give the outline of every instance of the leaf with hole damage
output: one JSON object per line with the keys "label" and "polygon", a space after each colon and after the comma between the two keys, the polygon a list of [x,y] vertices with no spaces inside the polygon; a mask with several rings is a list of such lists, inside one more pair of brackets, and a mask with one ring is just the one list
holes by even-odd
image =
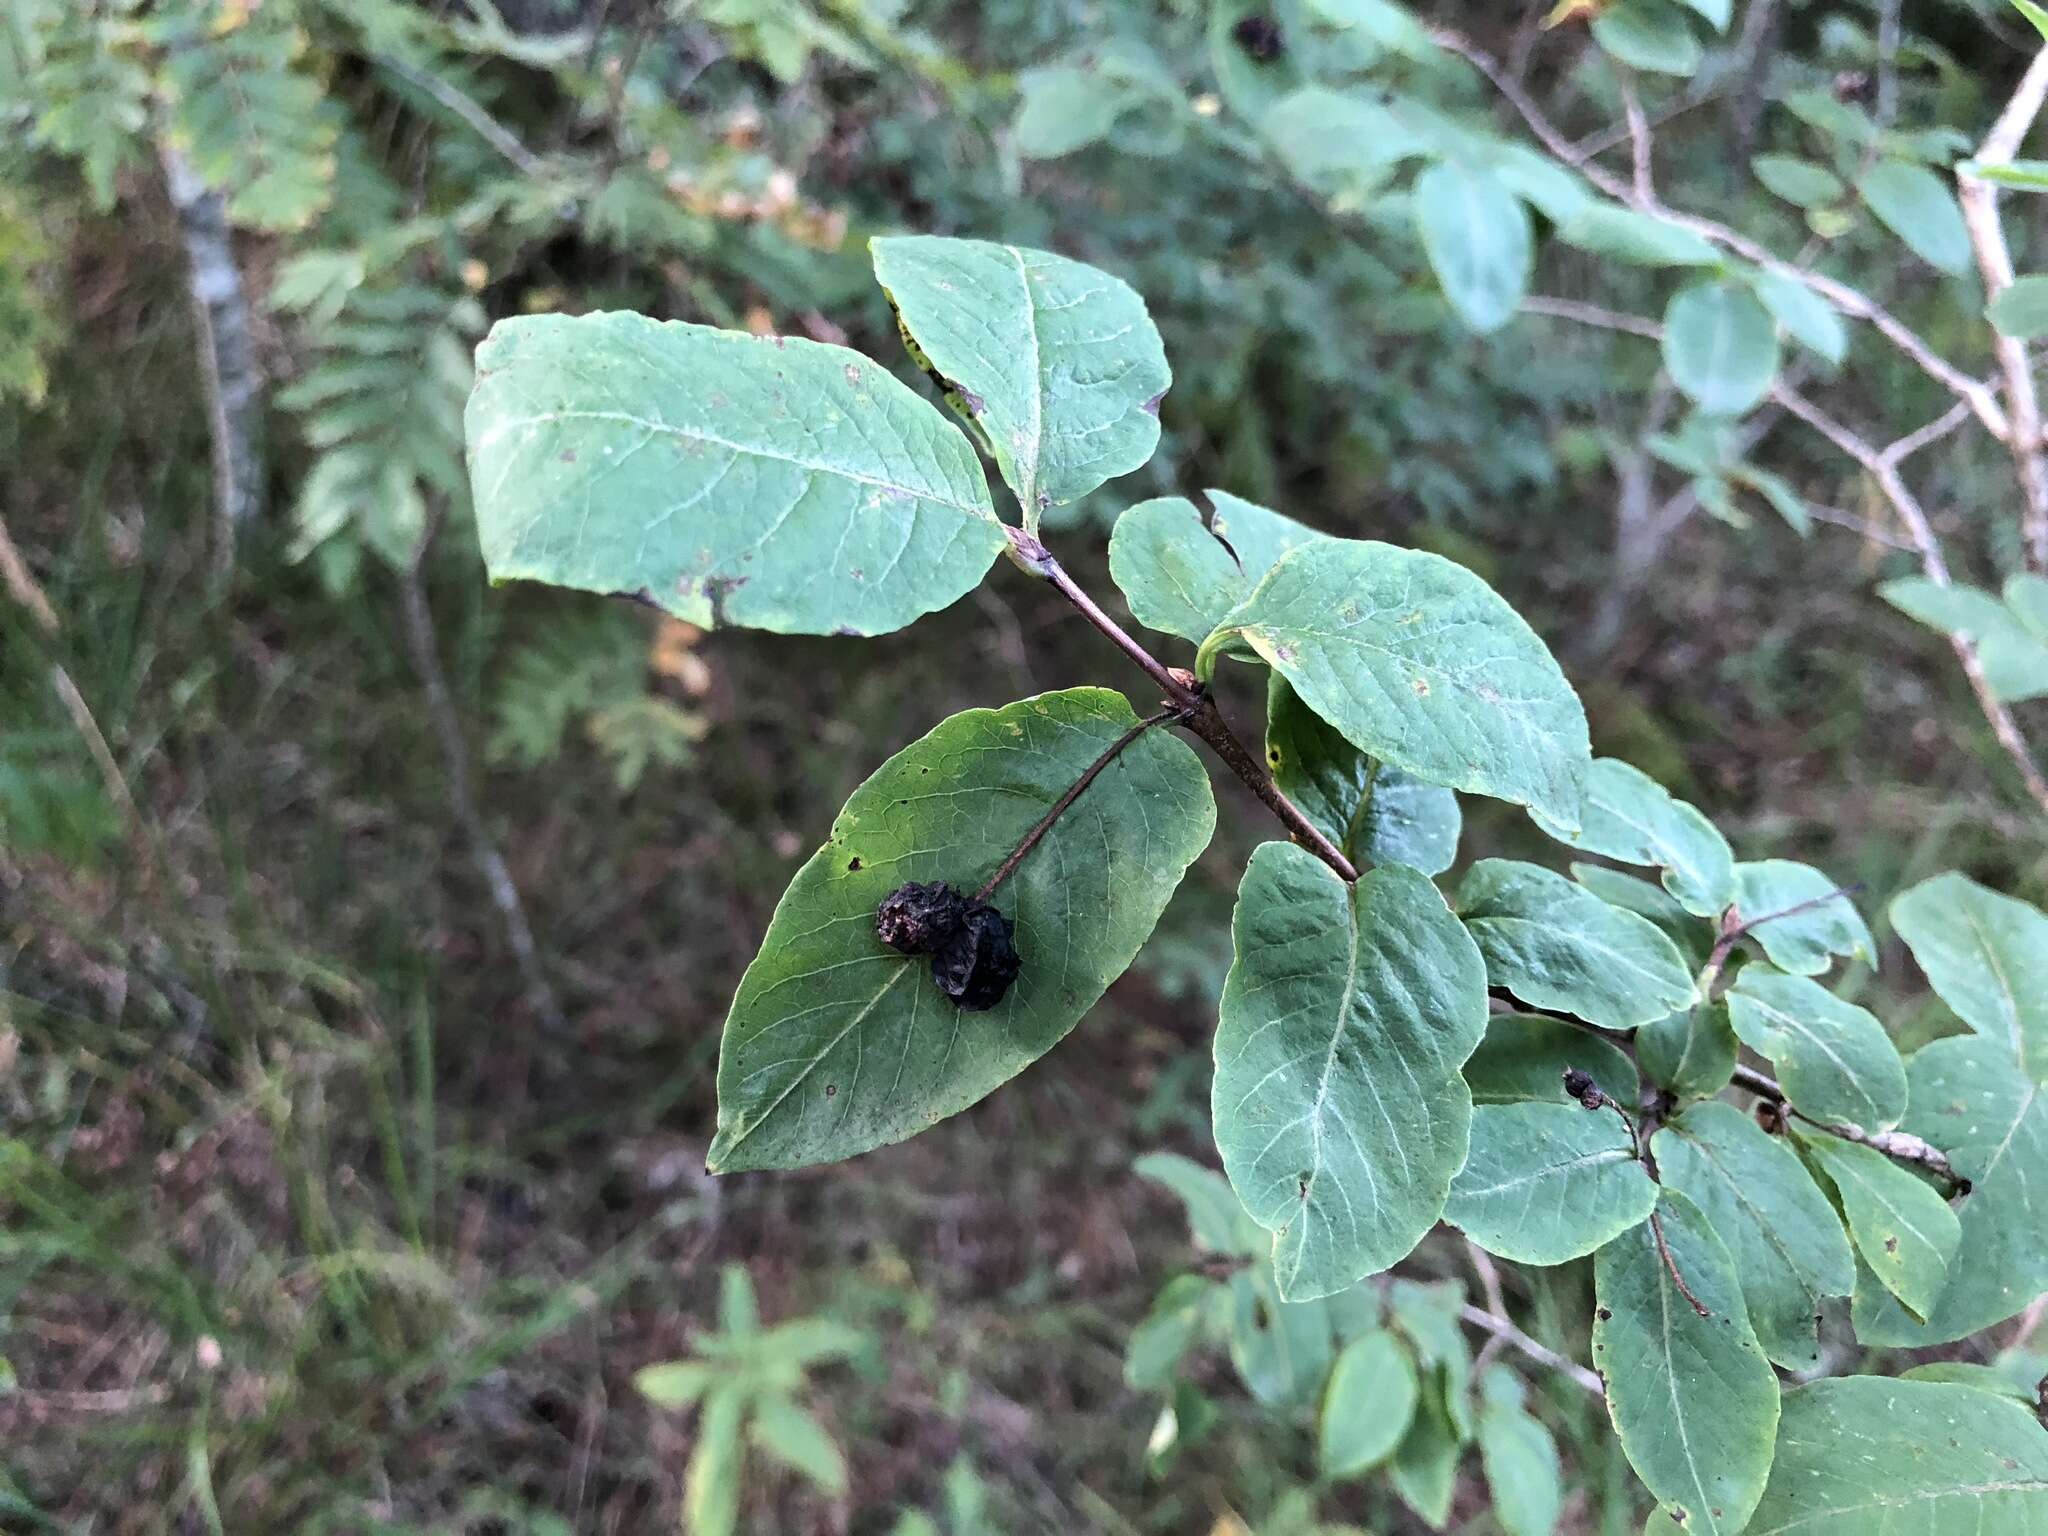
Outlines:
{"label": "leaf with hole damage", "polygon": [[517,317],[499,322],[482,345],[465,421],[480,545],[492,580],[532,579],[582,590],[640,597],[690,622],[811,634],[888,632],[949,604],[976,585],[1006,541],[968,441],[929,404],[860,353],[799,339],[767,338],[624,313]]}
{"label": "leaf with hole damage", "polygon": [[1637,1158],[1621,1120],[1610,1112],[1589,1112],[1574,1102],[1478,1105],[1473,1112],[1468,1159],[1452,1186],[1444,1218],[1491,1254],[1522,1264],[1553,1265],[1583,1256],[1646,1218],[1657,1201],[1656,1186]]}
{"label": "leaf with hole damage", "polygon": [[1875,1149],[1826,1134],[1800,1132],[1800,1143],[1809,1158],[1834,1186],[1859,1254],[1872,1273],[1917,1319],[1929,1316],[1949,1279],[1960,1240],[1960,1220],[1931,1185]]}
{"label": "leaf with hole damage", "polygon": [[1210,491],[1216,514],[1206,525],[1194,504],[1182,497],[1157,498],[1134,505],[1120,515],[1111,533],[1110,572],[1138,621],[1147,627],[1201,644],[1229,612],[1249,594],[1284,551],[1323,536],[1290,518],[1220,492]]}
{"label": "leaf with hole damage", "polygon": [[1538,807],[1562,826],[1577,824],[1581,780],[1591,759],[1584,710],[1546,646],[1504,600],[1474,574],[1439,556],[1376,542],[1322,538],[1290,550],[1205,642],[1196,669],[1209,677],[1220,652],[1245,646],[1286,679],[1300,699],[1361,751],[1431,783]]}
{"label": "leaf with hole damage", "polygon": [[1761,947],[1773,965],[1790,974],[1814,976],[1825,973],[1837,957],[1874,961],[1876,952],[1870,930],[1854,904],[1854,897],[1821,871],[1799,862],[1775,859],[1736,864],[1738,916],[1747,927],[1747,939]]}
{"label": "leaf with hole damage", "polygon": [[1735,898],[1733,858],[1726,840],[1698,809],[1676,798],[1642,771],[1615,758],[1595,758],[1585,780],[1580,829],[1560,827],[1536,811],[1531,815],[1545,832],[1575,848],[1632,864],[1661,867],[1665,886],[1689,913],[1717,917]]}
{"label": "leaf with hole damage", "polygon": [[1666,1189],[1657,1206],[1664,1244],[1648,1220],[1600,1249],[1595,1258],[1594,1361],[1606,1384],[1609,1412],[1631,1464],[1668,1513],[1690,1536],[1730,1536],[1741,1530],[1765,1488],[1779,1414],[1777,1378],[1750,1328],[1733,1259],[1705,1217],[1685,1196]]}
{"label": "leaf with hole damage", "polygon": [[1450,867],[1454,860],[1463,818],[1454,793],[1367,757],[1301,702],[1284,678],[1275,673],[1269,681],[1266,748],[1268,765],[1277,785],[1332,842],[1360,865],[1402,863],[1432,876]]}
{"label": "leaf with hole damage", "polygon": [[1742,1042],[1773,1062],[1789,1102],[1802,1113],[1820,1121],[1852,1124],[1868,1131],[1894,1127],[1905,1111],[1907,1086],[1903,1062],[1881,1023],[1868,1011],[1839,998],[1811,978],[1785,975],[1759,963],[1744,968],[1725,997],[1731,1024]]}
{"label": "leaf with hole damage", "polygon": [[1206,773],[1190,748],[1165,730],[1151,730],[1130,744],[1066,811],[992,899],[1013,925],[1023,968],[1002,1002],[987,1012],[962,1012],[934,987],[925,958],[900,955],[877,938],[873,914],[884,897],[907,881],[946,881],[969,893],[978,888],[1077,778],[1136,721],[1122,694],[1082,687],[954,716],[889,760],[856,791],[836,820],[829,842],[799,871],[777,908],[760,952],[739,985],[725,1028],[718,1073],[719,1126],[708,1159],[717,1171],[796,1166],[838,1159],[905,1138],[980,1099],[1059,1042],[1129,963],[1213,829],[1214,809]]}
{"label": "leaf with hole damage", "polygon": [[1141,297],[1119,278],[1068,258],[1016,246],[931,236],[900,236],[872,240],[873,265],[919,361],[945,382],[950,401],[983,429],[1005,480],[1017,494],[1031,529],[1045,508],[1071,503],[1111,478],[1143,466],[1158,445],[1158,404],[1172,381],[1163,347]]}
{"label": "leaf with hole damage", "polygon": [[1243,878],[1233,921],[1235,953],[1220,1008],[1212,1102],[1215,1137],[1231,1182],[1251,1216],[1274,1234],[1274,1264],[1283,1294],[1293,1299],[1328,1295],[1404,1257],[1439,1218],[1453,1177],[1465,1158],[1471,1104],[1459,1071],[1486,1026],[1485,971],[1476,947],[1427,878],[1398,865],[1371,870],[1350,888],[1317,859],[1293,845],[1269,843],[1257,849]]}
{"label": "leaf with hole damage", "polygon": [[2048,1083],[2048,914],[2027,903],[1990,890],[1960,874],[1948,873],[1923,882],[1894,898],[1889,910],[1894,925],[1940,998],[1973,1030],[2006,1046],[2036,1083]]}

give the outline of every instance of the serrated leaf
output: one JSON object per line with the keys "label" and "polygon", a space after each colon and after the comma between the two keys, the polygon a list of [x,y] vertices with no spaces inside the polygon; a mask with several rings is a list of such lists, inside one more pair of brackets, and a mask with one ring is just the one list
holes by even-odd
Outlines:
{"label": "serrated leaf", "polygon": [[1279,100],[1259,123],[1260,131],[1294,178],[1323,196],[1362,195],[1376,188],[1402,161],[1429,153],[1431,141],[1383,102],[1362,94],[1310,85]]}
{"label": "serrated leaf", "polygon": [[2048,694],[2048,643],[2019,621],[2015,614],[1990,593],[1964,584],[1938,584],[1925,577],[1910,577],[1879,584],[1879,595],[1909,616],[1945,634],[1964,634],[1975,642],[1987,682],[1998,699],[2014,703]]}
{"label": "serrated leaf", "polygon": [[1645,1219],[1657,1201],[1657,1189],[1637,1157],[1617,1116],[1588,1112],[1576,1103],[1529,1102],[1475,1106],[1467,1162],[1453,1183],[1443,1217],[1487,1251],[1516,1263],[1556,1265],[1585,1255]]}
{"label": "serrated leaf", "polygon": [[1560,238],[1574,247],[1635,265],[1656,266],[1713,266],[1721,260],[1718,251],[1701,236],[1670,221],[1616,204],[1590,200],[1577,216],[1559,228]]}
{"label": "serrated leaf", "polygon": [[1459,888],[1455,906],[1485,958],[1489,981],[1533,1006],[1564,1011],[1611,1029],[1631,1029],[1691,1004],[1695,994],[1692,978],[1674,943],[1653,924],[1638,915],[1611,907],[1571,880],[1531,864],[1489,858],[1472,866]]}
{"label": "serrated leaf", "polygon": [[833,1496],[843,1496],[847,1488],[847,1471],[843,1455],[824,1427],[804,1409],[777,1393],[757,1398],[749,1425],[749,1438],[767,1454]]}
{"label": "serrated leaf", "polygon": [[1328,838],[1357,863],[1404,864],[1431,876],[1451,867],[1463,821],[1455,794],[1365,756],[1303,704],[1277,673],[1269,679],[1266,754],[1276,784]]}
{"label": "serrated leaf", "polygon": [[1811,978],[1781,973],[1764,964],[1745,966],[1725,996],[1732,1026],[1742,1042],[1774,1063],[1789,1102],[1803,1114],[1824,1122],[1845,1122],[1871,1131],[1894,1127],[1906,1109],[1906,1081],[1903,1063],[1882,1024],[1869,1011],[1840,999]]}
{"label": "serrated leaf", "polygon": [[466,412],[470,467],[484,558],[493,580],[533,579],[589,591],[638,594],[693,624],[747,626],[789,633],[885,633],[950,603],[976,585],[1005,543],[972,448],[935,410],[870,360],[845,348],[616,314],[525,316],[499,322],[478,352],[478,379]]}
{"label": "serrated leaf", "polygon": [[1717,415],[1737,416],[1751,409],[1767,395],[1781,363],[1774,318],[1747,288],[1729,279],[1692,284],[1674,295],[1664,315],[1663,358],[1674,382],[1704,411]]}
{"label": "serrated leaf", "polygon": [[1680,1010],[1639,1028],[1635,1037],[1638,1065],[1649,1079],[1682,1099],[1705,1098],[1719,1092],[1731,1079],[1739,1058],[1739,1043],[1731,1025],[1726,1004],[1719,1000]]}
{"label": "serrated leaf", "polygon": [[1799,157],[1777,154],[1763,154],[1752,159],[1750,167],[1770,193],[1804,210],[1838,201],[1847,195],[1847,188],[1837,176],[1822,165]]}
{"label": "serrated leaf", "polygon": [[1282,1293],[1294,1299],[1329,1295],[1405,1256],[1436,1221],[1466,1149],[1471,1100],[1457,1072],[1479,1041],[1486,1023],[1485,972],[1476,947],[1425,877],[1396,865],[1372,870],[1349,888],[1318,860],[1297,846],[1269,843],[1257,849],[1244,876],[1233,921],[1235,956],[1221,1002],[1212,1103],[1216,1140],[1233,1187],[1253,1218],[1274,1234],[1274,1264]]}
{"label": "serrated leaf", "polygon": [[2029,275],[2018,278],[1995,297],[1986,308],[1986,316],[2003,335],[2021,340],[2033,340],[2048,334],[2048,276]]}
{"label": "serrated leaf", "polygon": [[1888,229],[1925,262],[1950,275],[1960,275],[1970,267],[1971,251],[1968,234],[1951,187],[1924,166],[1896,158],[1881,161],[1864,175],[1857,189],[1864,203]]}
{"label": "serrated leaf", "polygon": [[891,758],[852,795],[826,843],[797,874],[734,998],[720,1053],[718,1131],[707,1160],[720,1172],[837,1160],[908,1136],[980,1099],[1058,1042],[1130,963],[1180,879],[1213,831],[1214,809],[1206,775],[1190,748],[1161,729],[1132,741],[1049,830],[994,898],[1013,923],[1023,970],[1000,1004],[985,1013],[962,1013],[933,986],[925,960],[896,954],[874,935],[874,913],[882,898],[907,881],[946,881],[970,893],[988,877],[1050,807],[1136,720],[1121,694],[1084,687],[954,716]]}
{"label": "serrated leaf", "polygon": [[1133,1165],[1133,1172],[1165,1187],[1180,1199],[1187,1214],[1192,1237],[1199,1248],[1226,1256],[1256,1257],[1269,1245],[1264,1230],[1251,1221],[1224,1176],[1175,1153],[1160,1152],[1143,1155]]}
{"label": "serrated leaf", "polygon": [[1705,54],[1682,9],[1668,0],[1616,0],[1601,7],[1590,24],[1593,37],[1608,54],[1635,69],[1687,77],[1697,70]]}
{"label": "serrated leaf", "polygon": [[[1661,1250],[1648,1220],[1599,1250],[1595,1258],[1594,1362],[1606,1385],[1609,1411],[1630,1463],[1670,1515],[1692,1536],[1731,1536],[1742,1529],[1764,1490],[1779,1416],[1778,1382],[1748,1323],[1734,1262],[1703,1214],[1682,1194],[1666,1189],[1657,1208],[1664,1241]],[[1672,1266],[1709,1316],[1701,1317],[1673,1279]]]}
{"label": "serrated leaf", "polygon": [[1873,1148],[1828,1135],[1800,1133],[1800,1141],[1808,1156],[1834,1185],[1858,1253],[1877,1279],[1918,1318],[1928,1317],[1949,1281],[1961,1234],[1957,1216],[1930,1185]]}
{"label": "serrated leaf", "polygon": [[1772,965],[1794,975],[1820,975],[1827,971],[1837,956],[1875,961],[1875,942],[1850,893],[1817,869],[1796,861],[1774,859],[1736,864],[1738,914],[1748,926],[1746,937],[1761,947]]}
{"label": "serrated leaf", "polygon": [[1662,1182],[1690,1198],[1727,1247],[1736,1266],[1750,1322],[1767,1356],[1789,1371],[1816,1371],[1820,1366],[1817,1325],[1824,1298],[1850,1296],[1855,1280],[1854,1254],[1833,1207],[1784,1139],[1767,1134],[1748,1116],[1724,1102],[1694,1104],[1656,1133],[1654,1148]]}
{"label": "serrated leaf", "polygon": [[1572,1023],[1540,1015],[1497,1013],[1489,1018],[1484,1039],[1462,1070],[1475,1105],[1563,1101],[1563,1073],[1570,1068],[1587,1072],[1606,1094],[1627,1106],[1638,1099],[1637,1073],[1628,1056],[1617,1046]]}
{"label": "serrated leaf", "polygon": [[1413,1360],[1393,1333],[1376,1328],[1345,1345],[1332,1366],[1318,1417],[1317,1464],[1324,1478],[1352,1479],[1380,1464],[1396,1451],[1413,1418],[1421,1388]]}
{"label": "serrated leaf", "polygon": [[1782,273],[1758,269],[1745,275],[1746,282],[1771,316],[1791,337],[1831,364],[1839,364],[1847,353],[1848,339],[1846,324],[1840,312],[1810,286]]}
{"label": "serrated leaf", "polygon": [[1496,1364],[1489,1371],[1477,1428],[1478,1443],[1494,1514],[1507,1536],[1552,1536],[1562,1509],[1564,1486],[1561,1461],[1552,1434],[1522,1406],[1519,1384],[1507,1369]]}
{"label": "serrated leaf", "polygon": [[1735,898],[1732,852],[1718,830],[1693,805],[1677,800],[1641,770],[1614,758],[1596,758],[1584,782],[1580,829],[1562,828],[1535,810],[1531,816],[1546,833],[1573,847],[1628,863],[1662,867],[1666,887],[1689,913],[1716,918]]}
{"label": "serrated leaf", "polygon": [[1813,1382],[1785,1394],[1776,1457],[1768,1487],[1749,1527],[1750,1536],[1952,1536],[2035,1536],[2048,1529],[2048,1436],[2024,1409],[1961,1386],[1853,1376]]}
{"label": "serrated leaf", "polygon": [[1895,897],[1890,908],[1891,920],[1938,995],[1973,1030],[2005,1045],[2035,1083],[2048,1083],[2048,914],[2025,902],[1994,892],[1960,874],[1948,873],[1925,881]]}
{"label": "serrated leaf", "polygon": [[1069,504],[1111,479],[1144,465],[1159,443],[1158,405],[1172,381],[1161,342],[1141,297],[1120,279],[1091,266],[1043,251],[981,241],[904,235],[871,240],[874,269],[920,362],[943,380],[952,401],[984,430],[1004,478],[1017,495],[1030,530],[1046,508]]}
{"label": "serrated leaf", "polygon": [[1477,576],[1439,556],[1374,542],[1325,538],[1289,551],[1201,648],[1196,671],[1207,677],[1218,652],[1234,643],[1247,646],[1287,680],[1301,700],[1362,751],[1428,782],[1539,807],[1563,824],[1576,822],[1580,780],[1590,756],[1583,708],[1548,650],[1513,609]]}
{"label": "serrated leaf", "polygon": [[1533,263],[1533,240],[1528,213],[1519,199],[1487,168],[1446,159],[1428,168],[1416,181],[1412,196],[1424,251],[1453,309],[1468,328],[1483,335],[1498,329],[1514,316],[1527,292]]}

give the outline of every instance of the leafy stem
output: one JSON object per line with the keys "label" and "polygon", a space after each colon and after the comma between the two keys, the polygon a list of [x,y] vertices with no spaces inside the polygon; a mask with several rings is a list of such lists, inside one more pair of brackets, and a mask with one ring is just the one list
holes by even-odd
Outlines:
{"label": "leafy stem", "polygon": [[[1565,1071],[1564,1082],[1566,1092],[1590,1113],[1609,1107],[1622,1121],[1635,1157],[1652,1179],[1661,1184],[1655,1162],[1649,1150],[1649,1131],[1655,1123],[1651,1117],[1641,1131],[1624,1108],[1599,1087],[1590,1074],[1575,1068]],[[1663,1262],[1679,1292],[1702,1319],[1712,1318],[1713,1314],[1691,1291],[1677,1265],[1666,1240],[1659,1213],[1653,1210],[1648,1219],[1649,1227]]]}

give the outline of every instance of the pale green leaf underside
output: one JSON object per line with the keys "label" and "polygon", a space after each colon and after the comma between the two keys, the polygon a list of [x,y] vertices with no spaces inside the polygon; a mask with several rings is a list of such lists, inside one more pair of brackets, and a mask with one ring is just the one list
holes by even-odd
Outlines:
{"label": "pale green leaf underside", "polygon": [[1766,860],[1736,864],[1738,915],[1750,926],[1748,936],[1779,970],[1798,975],[1821,975],[1839,957],[1875,960],[1875,942],[1853,899],[1822,872],[1808,865],[1786,860]]}
{"label": "pale green leaf underside", "polygon": [[1738,282],[1724,279],[1692,285],[1673,296],[1664,316],[1663,357],[1674,381],[1703,411],[1715,415],[1738,415],[1757,405],[1769,389],[1779,367],[1780,351],[1773,317],[1749,289]]}
{"label": "pale green leaf underside", "polygon": [[1896,897],[1890,908],[1891,919],[1940,998],[1972,1029],[2005,1045],[2036,1083],[2048,1083],[2048,914],[2025,902],[1994,892],[1960,874],[1948,873],[1923,882]]}
{"label": "pale green leaf underside", "polygon": [[1467,570],[1438,556],[1375,542],[1324,538],[1289,551],[1205,644],[1196,669],[1207,675],[1218,652],[1234,642],[1247,645],[1287,681],[1305,703],[1362,751],[1431,783],[1539,807],[1562,825],[1577,824],[1580,782],[1590,758],[1585,716],[1579,700],[1541,640],[1498,594]]}
{"label": "pale green leaf underside", "polygon": [[1426,878],[1398,865],[1372,870],[1349,888],[1308,852],[1292,845],[1269,843],[1257,849],[1243,879],[1233,923],[1235,957],[1221,1001],[1212,1102],[1216,1140],[1232,1184],[1252,1217],[1274,1234],[1274,1265],[1283,1294],[1294,1297],[1329,1295],[1403,1258],[1438,1219],[1453,1177],[1466,1156],[1471,1101],[1458,1071],[1486,1029],[1485,974],[1477,949]]}
{"label": "pale green leaf underside", "polygon": [[719,1059],[719,1128],[708,1161],[721,1171],[833,1161],[904,1138],[980,1099],[1057,1043],[1130,963],[1186,869],[1211,836],[1215,813],[1206,775],[1190,747],[1162,730],[1132,742],[1055,824],[993,899],[1014,924],[1022,972],[1000,1005],[984,1013],[961,1012],[934,988],[926,960],[898,955],[875,937],[873,913],[884,896],[906,881],[945,880],[968,892],[978,888],[1062,792],[1136,720],[1125,698],[1106,689],[1081,688],[954,716],[889,760],[854,793],[834,825],[830,841],[797,873],[731,1006]]}
{"label": "pale green leaf underside", "polygon": [[1375,1328],[1348,1343],[1332,1365],[1318,1420],[1318,1468],[1326,1478],[1353,1478],[1381,1463],[1396,1450],[1414,1415],[1421,1386],[1413,1360],[1393,1332]]}
{"label": "pale green leaf underside", "polygon": [[1786,1394],[1770,1482],[1748,1529],[1750,1536],[2048,1536],[2048,1435],[2024,1408],[1987,1393],[1956,1385],[1855,1376],[1813,1382]]}
{"label": "pale green leaf underside", "polygon": [[1929,1184],[1873,1148],[1823,1134],[1800,1135],[1808,1155],[1834,1185],[1857,1250],[1876,1278],[1917,1317],[1928,1317],[1949,1279],[1960,1238],[1959,1219]]}
{"label": "pale green leaf underside", "polygon": [[1284,679],[1275,673],[1268,684],[1267,763],[1278,786],[1331,841],[1361,865],[1400,863],[1434,876],[1450,867],[1455,858],[1463,818],[1454,793],[1367,757],[1301,702]]}
{"label": "pale green leaf underside", "polygon": [[790,633],[884,634],[951,603],[977,584],[1005,543],[974,451],[936,409],[858,352],[799,339],[765,338],[626,313],[518,317],[500,322],[478,350],[477,380],[464,418],[479,537],[490,576],[638,597],[699,625],[736,625]]}
{"label": "pale green leaf underside", "polygon": [[1574,1102],[1477,1105],[1473,1112],[1468,1159],[1452,1186],[1444,1218],[1489,1252],[1519,1264],[1552,1265],[1580,1257],[1645,1219],[1658,1200],[1656,1186],[1637,1159],[1619,1120],[1610,1114],[1590,1113]]}
{"label": "pale green leaf underside", "polygon": [[1775,1063],[1780,1083],[1793,1106],[1814,1119],[1834,1123],[1846,1122],[1870,1131],[1895,1127],[1907,1106],[1904,1064],[1881,1023],[1866,1010],[1842,1000],[1810,978],[1782,974],[1760,963],[1745,967],[1726,996],[1731,1023],[1740,1040]]}
{"label": "pale green leaf underside", "polygon": [[1418,176],[1412,193],[1421,243],[1451,307],[1468,328],[1483,335],[1498,329],[1514,316],[1527,293],[1533,262],[1533,238],[1528,211],[1505,183],[1484,166],[1443,159]]}
{"label": "pale green leaf underside", "polygon": [[1560,1010],[1612,1029],[1636,1028],[1690,1005],[1695,995],[1693,980],[1674,942],[1646,918],[1611,906],[1567,878],[1531,864],[1489,858],[1472,866],[1459,887],[1456,907],[1485,958],[1489,980],[1532,1006]]}
{"label": "pale green leaf underside", "polygon": [[1727,1103],[1711,1102],[1692,1105],[1658,1132],[1653,1145],[1663,1183],[1691,1198],[1730,1251],[1736,1265],[1751,1324],[1768,1357],[1785,1369],[1811,1371],[1820,1365],[1816,1321],[1824,1298],[1850,1296],[1855,1280],[1854,1255],[1840,1221],[1828,1199],[1784,1140],[1767,1134],[1748,1116]]}
{"label": "pale green leaf underside", "polygon": [[1639,769],[1614,758],[1595,758],[1584,782],[1580,830],[1559,826],[1539,812],[1530,813],[1544,832],[1573,847],[1627,863],[1663,868],[1665,886],[1688,912],[1714,918],[1735,900],[1733,856],[1725,839],[1698,809],[1676,798]]}
{"label": "pale green leaf underside", "polygon": [[1764,1489],[1779,1415],[1779,1384],[1749,1325],[1733,1259],[1703,1215],[1686,1197],[1666,1189],[1657,1207],[1666,1246],[1687,1287],[1711,1315],[1702,1319],[1679,1291],[1647,1221],[1601,1248],[1595,1256],[1596,1318],[1593,1329],[1593,1359],[1606,1384],[1609,1411],[1633,1468],[1689,1536],[1730,1536],[1741,1530]]}
{"label": "pale green leaf underside", "polygon": [[871,241],[875,271],[905,328],[966,411],[985,430],[1000,468],[1034,526],[1042,509],[1071,503],[1108,480],[1144,465],[1158,444],[1158,403],[1172,381],[1162,344],[1141,297],[1121,280],[1085,264],[1046,252],[996,243],[928,236],[902,236]]}
{"label": "pale green leaf underside", "polygon": [[2015,703],[2048,694],[2048,640],[1991,593],[1962,584],[1941,585],[1917,576],[1881,583],[1877,590],[1884,599],[1914,619],[1945,634],[1962,635],[1974,640],[1987,682],[1997,698]]}

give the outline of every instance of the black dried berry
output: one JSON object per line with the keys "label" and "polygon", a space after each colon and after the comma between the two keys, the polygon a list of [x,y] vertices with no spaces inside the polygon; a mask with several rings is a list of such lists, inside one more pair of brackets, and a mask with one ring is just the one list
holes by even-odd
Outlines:
{"label": "black dried berry", "polygon": [[971,907],[954,933],[932,956],[932,975],[938,989],[966,1011],[984,1011],[998,1005],[1019,972],[1021,961],[1014,944],[1012,923],[993,907],[982,903]]}
{"label": "black dried berry", "polygon": [[883,900],[876,911],[875,924],[878,937],[896,951],[908,955],[934,953],[956,933],[970,908],[967,898],[942,881],[926,883],[910,882],[900,887]]}
{"label": "black dried berry", "polygon": [[1577,1068],[1567,1068],[1563,1074],[1563,1082],[1566,1093],[1588,1110],[1596,1110],[1606,1102],[1606,1096],[1589,1073]]}
{"label": "black dried berry", "polygon": [[1259,12],[1241,18],[1232,29],[1232,37],[1243,52],[1254,61],[1266,63],[1276,60],[1285,50],[1285,40],[1280,26],[1273,17]]}

